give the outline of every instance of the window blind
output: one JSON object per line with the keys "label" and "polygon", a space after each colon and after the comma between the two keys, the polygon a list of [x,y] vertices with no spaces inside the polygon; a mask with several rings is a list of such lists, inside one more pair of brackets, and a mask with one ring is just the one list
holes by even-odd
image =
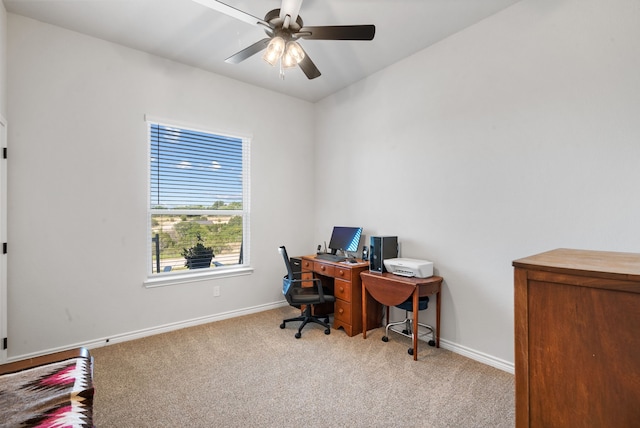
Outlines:
{"label": "window blind", "polygon": [[243,139],[154,124],[150,124],[151,163],[150,174],[150,195],[151,207],[170,209],[189,209],[214,208],[216,203],[233,204],[238,209],[242,209],[243,193]]}

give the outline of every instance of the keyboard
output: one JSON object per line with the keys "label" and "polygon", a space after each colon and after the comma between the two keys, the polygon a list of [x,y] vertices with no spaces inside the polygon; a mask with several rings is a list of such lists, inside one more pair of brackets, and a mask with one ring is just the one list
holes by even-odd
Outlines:
{"label": "keyboard", "polygon": [[335,262],[338,262],[346,260],[346,257],[331,254],[327,253],[320,253],[316,255],[317,259]]}

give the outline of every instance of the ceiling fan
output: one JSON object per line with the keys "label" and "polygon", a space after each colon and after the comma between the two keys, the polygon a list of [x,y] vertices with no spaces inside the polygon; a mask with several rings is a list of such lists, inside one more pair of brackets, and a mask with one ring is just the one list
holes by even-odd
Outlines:
{"label": "ceiling fan", "polygon": [[299,66],[308,79],[314,79],[322,74],[297,41],[301,39],[316,40],[373,40],[375,33],[375,25],[310,26],[304,26],[302,19],[299,15],[302,0],[282,0],[281,7],[267,12],[263,20],[238,9],[216,0],[192,0],[198,3],[242,21],[254,25],[263,27],[268,37],[261,40],[227,58],[224,62],[236,64],[266,49],[263,59],[272,65],[280,64],[280,75],[284,78],[283,69]]}

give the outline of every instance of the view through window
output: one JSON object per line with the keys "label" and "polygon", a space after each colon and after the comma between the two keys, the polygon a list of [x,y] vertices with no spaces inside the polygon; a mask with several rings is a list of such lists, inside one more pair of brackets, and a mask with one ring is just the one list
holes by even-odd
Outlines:
{"label": "view through window", "polygon": [[150,228],[149,249],[151,274],[180,272],[187,273],[196,269],[224,269],[228,267],[249,264],[244,243],[248,238],[248,139],[215,134],[157,123],[149,122],[150,154],[150,194],[149,217]]}

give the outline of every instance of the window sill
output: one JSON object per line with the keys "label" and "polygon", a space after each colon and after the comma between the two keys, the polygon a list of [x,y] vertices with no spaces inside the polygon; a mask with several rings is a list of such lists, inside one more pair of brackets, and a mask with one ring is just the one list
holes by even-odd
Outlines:
{"label": "window sill", "polygon": [[226,278],[252,274],[254,269],[248,265],[243,267],[223,269],[211,269],[204,272],[192,272],[183,274],[179,273],[160,275],[148,278],[143,282],[144,288],[151,288],[167,286],[188,283]]}

